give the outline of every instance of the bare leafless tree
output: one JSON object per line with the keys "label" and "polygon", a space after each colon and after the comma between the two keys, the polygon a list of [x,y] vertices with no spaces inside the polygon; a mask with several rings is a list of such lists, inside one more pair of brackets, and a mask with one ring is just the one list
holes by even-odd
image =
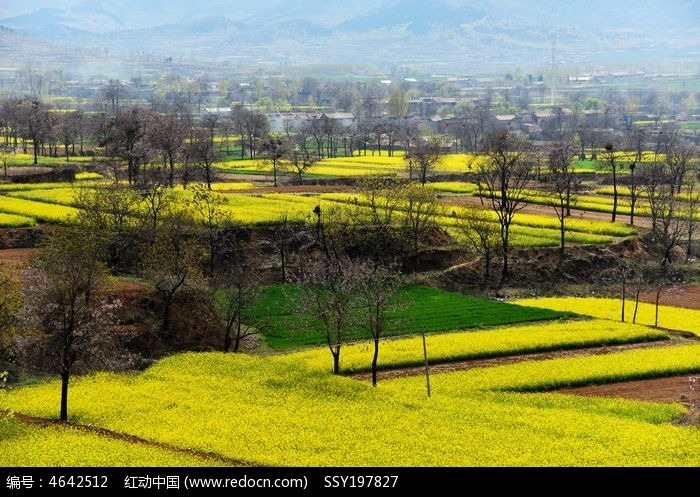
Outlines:
{"label": "bare leafless tree", "polygon": [[693,241],[696,234],[698,217],[700,213],[700,185],[698,179],[700,175],[700,166],[694,165],[689,170],[685,180],[686,187],[685,192],[687,196],[685,203],[684,215],[687,223],[687,242],[686,259],[690,260],[692,253]]}
{"label": "bare leafless tree", "polygon": [[580,187],[580,181],[572,166],[572,161],[576,154],[575,146],[569,143],[562,142],[553,146],[549,153],[549,182],[547,186],[549,203],[554,210],[560,224],[560,257],[564,257],[565,243],[566,220],[571,214],[571,206],[577,202],[577,194]]}
{"label": "bare leafless tree", "polygon": [[3,167],[4,177],[7,178],[8,176],[8,164],[15,153],[15,149],[12,145],[3,143],[4,144],[0,144],[0,163]]}
{"label": "bare leafless tree", "polygon": [[604,147],[603,159],[600,163],[604,169],[612,174],[613,186],[613,197],[612,222],[616,221],[619,197],[618,184],[618,175],[620,172],[622,165],[618,155],[620,151],[619,145],[615,139],[609,138]]}
{"label": "bare leafless tree", "polygon": [[237,260],[216,274],[211,280],[212,290],[224,323],[223,352],[239,352],[244,339],[260,334],[266,326],[266,314],[251,312],[263,295],[260,276],[255,265],[242,254],[238,254]]}
{"label": "bare leafless tree", "polygon": [[402,305],[398,298],[398,293],[404,284],[400,275],[385,266],[369,265],[355,265],[353,272],[357,281],[357,292],[358,300],[357,307],[359,314],[359,326],[370,336],[373,343],[373,353],[371,365],[372,383],[376,388],[380,342],[400,324],[396,312]]}
{"label": "bare leafless tree", "polygon": [[503,261],[501,283],[505,282],[509,275],[510,228],[514,217],[525,205],[525,198],[524,193],[531,175],[532,168],[528,153],[530,148],[528,143],[517,135],[505,130],[499,130],[487,135],[485,142],[487,160],[482,161],[478,164],[476,173],[480,184],[484,185],[493,210],[496,214],[501,228],[502,256]]}
{"label": "bare leafless tree", "polygon": [[405,158],[407,164],[410,180],[418,179],[423,186],[432,172],[437,166],[442,158],[441,147],[441,140],[437,137],[430,137],[420,140],[414,142],[412,148],[407,151]]}
{"label": "bare leafless tree", "polygon": [[500,225],[491,217],[485,209],[471,208],[465,211],[459,220],[457,226],[462,237],[461,240],[470,252],[474,252],[482,259],[484,267],[484,271],[482,283],[482,289],[491,278],[491,268],[493,259],[498,255],[501,249]]}
{"label": "bare leafless tree", "polygon": [[356,264],[348,260],[324,260],[306,264],[301,284],[298,293],[298,303],[300,315],[306,316],[305,328],[322,336],[333,358],[333,371],[336,375],[340,373],[340,359],[342,347],[353,334],[357,323],[355,313],[358,302],[358,281],[356,269]]}
{"label": "bare leafless tree", "polygon": [[685,210],[686,206],[683,199],[676,192],[675,179],[669,165],[664,162],[654,162],[645,165],[642,176],[642,188],[650,206],[652,223],[652,230],[656,241],[660,244],[662,255],[661,263],[663,267],[672,262],[672,255],[673,249],[681,245],[686,240],[688,227]]}
{"label": "bare leafless tree", "polygon": [[299,184],[303,184],[303,175],[311,168],[315,165],[318,159],[317,157],[311,155],[298,150],[292,150],[288,155],[285,161],[286,169],[287,172],[296,176],[296,179]]}
{"label": "bare leafless tree", "polygon": [[147,125],[147,132],[146,137],[152,149],[162,157],[163,168],[168,170],[168,185],[173,188],[175,181],[175,176],[176,162],[184,145],[187,131],[185,126],[176,115],[167,115],[151,113]]}
{"label": "bare leafless tree", "polygon": [[273,179],[273,186],[278,187],[278,176],[286,170],[285,164],[286,160],[290,153],[290,144],[288,140],[271,136],[269,136],[262,141],[260,147],[260,152],[263,157],[263,163],[271,168]]}

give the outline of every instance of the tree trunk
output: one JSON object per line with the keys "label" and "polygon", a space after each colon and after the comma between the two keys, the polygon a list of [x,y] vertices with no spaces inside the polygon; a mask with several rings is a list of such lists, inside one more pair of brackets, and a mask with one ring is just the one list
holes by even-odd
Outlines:
{"label": "tree trunk", "polygon": [[631,181],[630,191],[631,195],[630,210],[630,225],[634,226],[635,209],[636,199],[636,186],[634,173],[635,169],[633,165],[630,169],[631,178],[630,183]]}
{"label": "tree trunk", "polygon": [[61,374],[61,390],[60,413],[60,422],[67,422],[68,418],[68,390],[70,375],[70,371],[65,368]]}
{"label": "tree trunk", "polygon": [[280,250],[281,266],[281,270],[282,284],[286,284],[287,280],[286,275],[286,251],[282,248]]}
{"label": "tree trunk", "polygon": [[232,340],[232,336],[231,338],[232,333],[233,321],[229,321],[226,325],[224,338],[223,351],[225,353],[229,352],[231,346]]}
{"label": "tree trunk", "polygon": [[483,285],[484,287],[489,280],[491,275],[490,276],[491,262],[491,258],[490,254],[488,254],[484,256],[484,266],[485,264],[484,273],[484,280]]}
{"label": "tree trunk", "polygon": [[172,157],[170,157],[169,162],[169,184],[170,188],[174,188],[174,181],[175,169],[174,161]]}
{"label": "tree trunk", "polygon": [[170,315],[169,310],[173,299],[170,299],[165,301],[164,304],[162,316],[161,331],[166,338],[171,338],[170,334]]}
{"label": "tree trunk", "polygon": [[502,269],[500,285],[502,286],[506,281],[509,275],[509,269],[508,265],[509,259],[509,241],[508,230],[502,225],[502,239],[503,261],[503,265]]}
{"label": "tree trunk", "polygon": [[634,227],[635,217],[635,216],[636,194],[633,194],[631,198],[630,207],[630,225]]}
{"label": "tree trunk", "polygon": [[626,281],[623,276],[622,285],[622,295],[621,302],[622,300],[621,318],[621,322],[625,323],[625,316],[626,294]]}
{"label": "tree trunk", "polygon": [[662,289],[661,287],[658,287],[657,290],[655,302],[655,322],[654,327],[658,327],[659,308],[659,304],[660,296]]}
{"label": "tree trunk", "polygon": [[564,256],[565,248],[565,223],[564,210],[562,205],[562,210],[560,214],[560,260],[563,260]]}
{"label": "tree trunk", "polygon": [[210,243],[209,266],[209,273],[213,278],[214,274],[215,264],[216,242],[215,237],[212,235],[210,238]]}
{"label": "tree trunk", "polygon": [[636,325],[636,319],[638,311],[641,287],[641,281],[637,288],[636,292],[635,301],[635,306],[634,310],[632,323]]}
{"label": "tree trunk", "polygon": [[241,320],[240,311],[236,319],[236,334],[234,343],[233,352],[236,353],[239,351],[242,338],[242,324]]}
{"label": "tree trunk", "polygon": [[377,386],[377,366],[379,350],[379,338],[375,337],[374,342],[374,352],[372,362],[372,386],[375,387]]}
{"label": "tree trunk", "polygon": [[340,345],[336,345],[332,350],[333,360],[334,363],[333,370],[334,375],[339,375],[340,373],[339,363],[340,353]]}
{"label": "tree trunk", "polygon": [[613,201],[612,220],[613,224],[616,220],[616,216],[618,203],[618,197],[617,180],[616,169],[614,166],[612,170],[613,178]]}

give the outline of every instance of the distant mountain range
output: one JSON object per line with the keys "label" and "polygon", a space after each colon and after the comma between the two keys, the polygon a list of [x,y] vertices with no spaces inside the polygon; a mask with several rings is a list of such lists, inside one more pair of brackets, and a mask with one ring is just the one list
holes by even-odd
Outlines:
{"label": "distant mountain range", "polygon": [[386,67],[390,64],[433,70],[462,69],[497,64],[528,66],[547,63],[551,57],[551,41],[556,41],[558,57],[563,62],[576,63],[635,62],[645,57],[697,59],[700,49],[700,0],[483,0],[355,0],[351,3],[344,0],[198,0],[58,0],[53,2],[38,0],[0,7],[0,25],[39,41],[92,48],[113,53],[149,53],[181,59],[225,60],[243,63],[300,64],[365,63]]}

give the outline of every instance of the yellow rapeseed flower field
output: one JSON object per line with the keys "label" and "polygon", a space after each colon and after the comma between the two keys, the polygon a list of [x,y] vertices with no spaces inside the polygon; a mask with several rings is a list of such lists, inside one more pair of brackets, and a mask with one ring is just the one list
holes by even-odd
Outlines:
{"label": "yellow rapeseed flower field", "polygon": [[[564,297],[560,298],[547,298],[521,299],[516,302],[520,305],[547,308],[555,310],[573,312],[578,314],[617,321],[621,320],[622,300],[606,298],[580,297]],[[667,329],[691,332],[700,336],[700,310],[660,305],[659,310],[659,326]],[[655,304],[640,302],[637,315],[636,323],[653,326],[655,322]],[[626,321],[631,322],[634,312],[635,303],[633,299],[627,299],[625,310]]]}
{"label": "yellow rapeseed flower field", "polygon": [[[686,448],[700,444],[700,432],[694,428],[674,426],[667,422],[684,412],[681,406],[612,399],[581,398],[551,393],[520,393],[565,386],[700,371],[700,345],[638,350],[605,355],[533,362],[432,375],[433,396],[427,399],[422,376],[382,381],[377,388],[352,379],[332,376],[305,352],[265,357],[216,353],[189,353],[166,358],[140,374],[96,374],[76,379],[70,392],[73,419],[181,447],[189,447],[263,465],[330,466],[612,465],[700,465],[700,452]],[[4,407],[47,417],[57,416],[60,385],[55,381],[10,391],[1,401]]]}
{"label": "yellow rapeseed flower field", "polygon": [[[666,339],[668,335],[663,332],[645,327],[602,320],[569,320],[505,327],[482,332],[470,331],[426,335],[426,340],[430,361],[447,362],[553,350],[558,350]],[[379,364],[380,369],[422,365],[424,360],[421,336],[404,338],[394,338],[383,341],[380,349]],[[370,369],[373,348],[369,342],[350,345],[343,348],[341,355],[341,368],[346,371],[365,371]],[[325,362],[327,368],[329,365],[329,354],[325,353],[319,357],[318,351],[309,352],[311,357]]]}
{"label": "yellow rapeseed flower field", "polygon": [[215,466],[220,463],[159,448],[107,437],[70,428],[57,426],[42,427],[35,425],[27,425],[11,417],[1,417],[0,422],[0,451],[3,466],[10,467],[41,466],[49,467],[100,466]]}

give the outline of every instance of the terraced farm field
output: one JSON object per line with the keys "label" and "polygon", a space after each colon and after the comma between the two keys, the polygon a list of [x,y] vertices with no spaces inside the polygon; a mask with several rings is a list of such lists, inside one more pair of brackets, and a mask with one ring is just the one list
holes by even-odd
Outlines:
{"label": "terraced farm field", "polygon": [[70,222],[70,219],[78,214],[78,210],[74,208],[65,206],[36,201],[10,197],[6,195],[0,195],[0,213],[4,213],[13,214],[25,217],[41,222],[64,224]]}
{"label": "terraced farm field", "polygon": [[[330,374],[330,357],[325,347],[265,356],[212,353],[186,353],[161,360],[144,372],[132,374],[97,373],[75,379],[70,392],[71,417],[76,422],[138,437],[140,441],[113,440],[108,432],[78,432],[60,427],[42,428],[12,420],[0,420],[0,453],[10,454],[5,464],[36,465],[65,461],[78,465],[197,465],[205,454],[222,464],[321,466],[626,465],[700,465],[700,453],[693,449],[700,441],[698,429],[669,424],[686,411],[681,405],[559,394],[551,391],[568,387],[700,373],[700,345],[645,326],[578,318],[561,319],[562,314],[541,314],[538,309],[468,298],[422,287],[410,287],[406,290],[415,300],[414,307],[404,311],[408,319],[402,333],[422,328],[428,322],[458,331],[460,323],[481,324],[471,330],[428,334],[427,343],[431,364],[504,356],[515,357],[532,351],[584,350],[583,355],[485,366],[431,375],[432,397],[426,398],[424,377],[411,376],[380,380],[376,389],[366,382]],[[9,390],[0,396],[0,408],[42,418],[55,419],[61,385],[55,380]],[[383,340],[380,350],[380,368],[395,368],[423,364],[421,337],[409,336]],[[340,364],[346,372],[367,370],[372,345],[360,342],[344,346]],[[619,344],[640,344],[654,340],[658,346],[585,356],[589,349]],[[271,287],[263,307],[284,309],[287,303],[281,287]],[[688,330],[697,320],[671,307],[664,312],[676,312],[680,328]],[[598,311],[602,302],[581,299],[581,305]],[[568,302],[560,306],[568,312],[579,308]],[[523,304],[549,305],[546,298]],[[293,326],[288,316],[279,316],[286,327]],[[543,322],[520,324],[516,322],[548,318]],[[30,452],[19,448],[31,442]],[[425,314],[428,321],[415,323]]]}
{"label": "terraced farm field", "polygon": [[[566,311],[598,318],[619,321],[622,313],[621,301],[616,299],[600,298],[570,297],[558,298],[547,298],[524,299],[516,301],[519,305],[541,307],[561,311]],[[659,327],[674,330],[687,331],[700,336],[700,310],[659,305],[658,322]],[[637,315],[637,323],[651,326],[655,324],[656,313],[655,304],[640,302]],[[625,312],[626,320],[631,323],[634,312],[635,303],[633,299],[626,300]]]}
{"label": "terraced farm field", "polygon": [[[397,302],[402,303],[401,308],[390,315],[390,335],[414,334],[423,331],[428,332],[486,328],[506,324],[557,319],[565,317],[569,314],[519,306],[495,301],[476,298],[422,286],[412,285],[402,290],[397,296]],[[249,314],[249,318],[265,318],[266,327],[263,332],[267,345],[274,349],[282,349],[310,345],[321,345],[325,343],[323,336],[316,332],[303,330],[302,323],[310,320],[309,316],[299,315],[294,303],[297,290],[293,285],[266,287],[263,298]],[[360,340],[366,338],[358,331],[355,339]]]}
{"label": "terraced farm field", "polygon": [[[695,428],[674,426],[668,422],[685,412],[681,406],[614,399],[598,399],[537,392],[567,386],[700,371],[700,345],[623,352],[605,355],[533,362],[433,375],[433,396],[426,399],[423,377],[409,377],[381,382],[377,388],[355,380],[329,375],[308,352],[267,357],[215,353],[185,354],[166,358],[139,375],[95,374],[77,380],[71,392],[75,420],[178,447],[186,447],[262,465],[340,466],[605,465],[699,465],[700,454],[691,448],[700,443],[700,433]],[[55,381],[11,391],[1,402],[5,407],[43,417],[55,417],[59,385]],[[24,464],[46,460],[42,454],[29,454],[21,459]],[[2,453],[15,446],[13,439],[0,441]],[[105,460],[113,456],[106,447]]]}
{"label": "terraced farm field", "polygon": [[[10,157],[7,163],[8,167],[22,167],[26,166],[30,167],[34,167],[34,158],[33,154],[16,153]],[[38,166],[64,166],[67,162],[65,156],[53,157],[48,157],[40,156],[38,160]],[[70,156],[68,163],[73,162],[88,163],[99,159],[94,157],[84,156]]]}
{"label": "terraced farm field", "polygon": [[[390,156],[385,152],[380,155],[356,155],[352,157],[328,158],[321,160],[304,174],[312,177],[344,177],[363,176],[371,174],[390,174],[403,175],[407,174],[407,167],[403,152],[399,151]],[[439,173],[456,174],[466,173],[471,165],[473,169],[483,157],[470,154],[450,154],[444,156],[434,170]],[[268,174],[272,168],[263,160],[255,160],[240,160],[221,162],[216,164],[217,169],[224,173],[247,174]]]}
{"label": "terraced farm field", "polygon": [[53,424],[29,424],[12,417],[0,418],[0,450],[4,466],[42,466],[46,467],[99,466],[215,466],[220,464],[214,459],[206,459],[184,454],[177,451],[158,448],[148,444],[130,442],[96,433],[92,433],[69,427],[63,427]]}
{"label": "terraced farm field", "polygon": [[[667,340],[668,336],[665,332],[644,327],[628,325],[601,320],[568,320],[562,321],[496,328],[487,332],[467,331],[453,331],[449,333],[431,334],[425,338],[431,362],[442,363],[508,356],[555,350],[566,350],[586,347],[605,346],[648,341]],[[382,343],[378,369],[390,369],[421,366],[424,360],[421,337],[416,336],[404,338],[393,338]],[[347,372],[370,371],[372,348],[367,344],[355,344],[345,347],[341,356],[341,369]]]}
{"label": "terraced farm field", "polygon": [[0,228],[10,228],[29,227],[33,226],[37,223],[33,218],[19,215],[0,213]]}
{"label": "terraced farm field", "polygon": [[[223,207],[233,221],[245,225],[261,225],[278,223],[285,215],[291,223],[315,223],[314,208],[320,205],[325,212],[331,209],[354,209],[354,215],[366,215],[370,212],[362,203],[357,194],[333,193],[306,195],[278,193],[256,193],[254,184],[244,183],[214,183],[214,190],[221,192],[224,203]],[[93,182],[82,182],[79,187],[62,183],[54,184],[40,184],[35,188],[30,185],[0,185],[0,212],[25,216],[40,222],[57,223],[66,223],[78,212],[73,208],[78,188],[93,188],[98,184]],[[515,218],[511,229],[513,246],[536,247],[557,246],[559,242],[558,221],[552,216],[519,213]],[[617,238],[633,235],[636,230],[622,224],[577,219],[567,222],[566,239],[568,243],[588,244],[600,244],[611,243]],[[462,207],[448,203],[436,221],[454,236],[460,236],[456,228],[468,211]],[[192,191],[179,187],[174,190],[176,198],[182,202],[190,202],[193,197]],[[460,184],[447,183],[437,186],[441,188],[461,188]],[[494,223],[498,220],[494,212],[488,212]]]}

